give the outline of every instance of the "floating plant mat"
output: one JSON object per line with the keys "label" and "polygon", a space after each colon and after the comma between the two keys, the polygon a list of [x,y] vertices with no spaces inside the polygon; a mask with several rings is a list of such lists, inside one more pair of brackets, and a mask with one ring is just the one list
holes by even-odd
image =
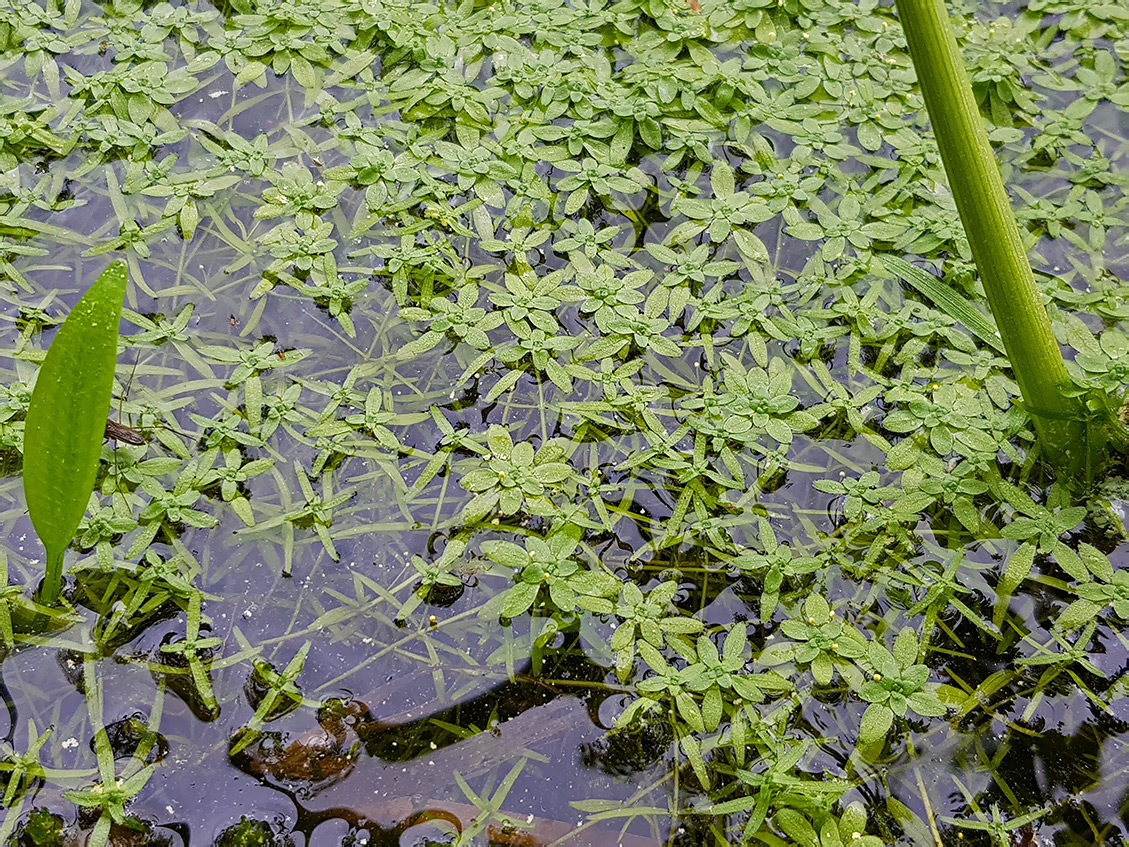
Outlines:
{"label": "floating plant mat", "polygon": [[[901,845],[1113,844],[1124,840],[1129,596],[1125,457],[1112,455],[1092,489],[1069,491],[1045,469],[987,312],[892,9],[872,2],[684,2],[431,4],[398,2],[0,3],[0,234],[4,557],[0,838],[22,845],[58,844],[84,831],[117,844],[374,843]],[[1129,373],[1129,16],[1120,4],[951,5],[966,60],[1069,368],[1116,393]],[[97,491],[68,560],[69,619],[37,620],[29,597],[44,568],[20,492],[22,426],[38,361],[80,291],[117,256],[131,268],[113,418],[145,435],[144,444],[106,443]]]}

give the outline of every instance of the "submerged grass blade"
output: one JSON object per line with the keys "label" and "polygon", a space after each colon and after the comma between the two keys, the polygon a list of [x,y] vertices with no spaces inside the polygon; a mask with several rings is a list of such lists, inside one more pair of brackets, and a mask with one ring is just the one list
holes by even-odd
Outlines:
{"label": "submerged grass blade", "polygon": [[127,268],[123,261],[115,261],[105,270],[78,303],[59,330],[41,366],[26,418],[23,483],[30,517],[47,553],[47,572],[41,598],[45,604],[53,603],[59,594],[64,552],[75,534],[93,490],[110,403],[116,359],[120,316],[127,280]]}
{"label": "submerged grass blade", "polygon": [[1001,353],[1007,353],[993,321],[970,303],[959,295],[947,284],[921,269],[898,257],[887,256],[882,259],[883,264],[892,271],[902,280],[927,297],[945,314],[961,323],[982,341]]}

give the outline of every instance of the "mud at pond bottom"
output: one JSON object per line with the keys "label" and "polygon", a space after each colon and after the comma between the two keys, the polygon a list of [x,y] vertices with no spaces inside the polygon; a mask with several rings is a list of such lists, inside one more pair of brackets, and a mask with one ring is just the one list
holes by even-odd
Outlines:
{"label": "mud at pond bottom", "polygon": [[[360,754],[346,772],[306,798],[282,784],[285,780],[263,774],[263,781],[290,796],[298,810],[298,828],[310,839],[318,826],[331,821],[343,821],[353,828],[369,830],[371,845],[412,843],[412,830],[425,828],[431,832],[463,832],[473,826],[481,810],[470,804],[438,799],[442,794],[458,790],[454,775],[456,771],[473,786],[477,777],[492,769],[505,766],[527,755],[542,761],[549,759],[539,751],[551,747],[565,736],[571,742],[597,739],[605,733],[594,726],[584,702],[572,697],[558,697],[501,722],[494,728],[404,762],[391,762]],[[633,834],[619,834],[622,819],[584,826],[529,814],[512,795],[484,832],[485,843],[517,847],[658,847],[660,839]],[[394,738],[395,725],[382,721],[381,735]]]}

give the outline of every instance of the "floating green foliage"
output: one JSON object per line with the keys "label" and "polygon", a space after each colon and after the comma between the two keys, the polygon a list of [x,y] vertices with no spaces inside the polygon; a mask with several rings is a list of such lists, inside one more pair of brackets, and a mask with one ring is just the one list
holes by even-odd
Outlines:
{"label": "floating green foliage", "polygon": [[[107,444],[77,538],[76,601],[83,619],[62,636],[31,625],[45,613],[12,586],[0,598],[6,674],[37,663],[12,689],[21,711],[57,728],[0,747],[8,833],[30,820],[25,800],[77,789],[104,835],[135,808],[161,814],[154,779],[231,749],[249,772],[226,838],[287,843],[289,835],[257,821],[275,789],[313,795],[369,757],[395,762],[398,783],[480,814],[462,821],[464,841],[491,825],[524,828],[537,791],[574,840],[831,845],[1032,839],[1092,844],[1126,835],[1106,796],[1124,734],[1108,716],[1123,705],[1124,458],[1108,450],[1092,467],[1095,488],[1068,496],[1040,464],[1031,414],[999,345],[893,8],[877,2],[622,0],[609,4],[532,0],[491,4],[327,1],[0,3],[0,275],[11,281],[1,325],[0,470],[18,472],[42,332],[61,320],[57,279],[118,251],[131,268],[126,363],[114,388],[115,416],[144,436],[143,444]],[[972,86],[1087,427],[1109,417],[1127,377],[1126,17],[1117,5],[1032,1],[1020,6],[951,3]],[[101,688],[127,709],[149,701],[151,729],[175,711],[177,756],[106,768]],[[37,572],[13,528],[5,558],[12,584]],[[228,777],[188,775],[230,799]],[[176,820],[214,829],[183,806]]]}

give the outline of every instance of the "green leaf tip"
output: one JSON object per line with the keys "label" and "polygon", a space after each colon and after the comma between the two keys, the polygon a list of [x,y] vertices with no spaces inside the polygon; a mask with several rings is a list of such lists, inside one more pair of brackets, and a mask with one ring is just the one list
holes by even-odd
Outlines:
{"label": "green leaf tip", "polygon": [[75,306],[58,331],[41,366],[26,417],[24,443],[24,492],[32,523],[47,552],[47,573],[42,596],[43,603],[54,603],[60,590],[63,555],[85,512],[95,482],[110,402],[116,361],[119,323],[128,275],[126,263],[118,260],[110,264]]}

